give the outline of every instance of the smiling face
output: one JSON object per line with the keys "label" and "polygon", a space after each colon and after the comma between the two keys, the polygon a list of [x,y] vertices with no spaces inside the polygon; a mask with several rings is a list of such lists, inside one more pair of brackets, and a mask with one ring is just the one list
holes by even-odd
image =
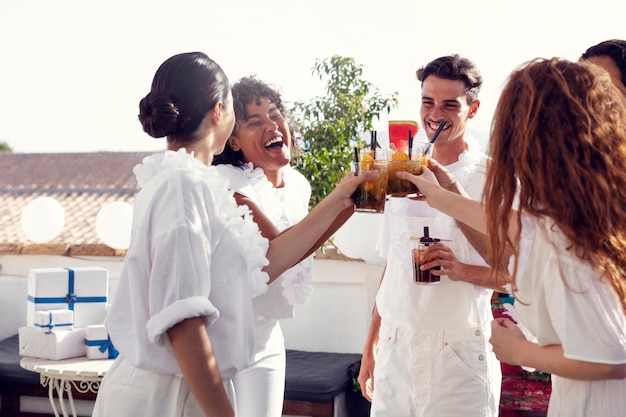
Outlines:
{"label": "smiling face", "polygon": [[230,137],[229,144],[234,151],[242,150],[244,162],[252,162],[255,166],[263,169],[267,177],[272,181],[272,177],[279,175],[281,170],[291,162],[291,137],[288,122],[277,107],[267,98],[263,97],[258,100],[253,100],[245,106],[245,117],[236,119],[236,133]]}
{"label": "smiling face", "polygon": [[446,121],[446,125],[438,137],[436,143],[440,145],[457,141],[463,143],[463,139],[469,119],[473,118],[480,104],[478,100],[468,105],[468,95],[464,92],[465,84],[461,81],[444,79],[431,75],[422,82],[422,99],[420,113],[423,128],[428,138],[431,139],[441,122]]}

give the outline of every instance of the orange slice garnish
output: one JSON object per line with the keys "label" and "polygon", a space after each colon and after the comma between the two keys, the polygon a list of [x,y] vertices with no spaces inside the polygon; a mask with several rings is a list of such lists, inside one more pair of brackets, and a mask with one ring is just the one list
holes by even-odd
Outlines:
{"label": "orange slice garnish", "polygon": [[364,170],[370,170],[374,162],[374,158],[372,154],[367,154],[365,155],[364,155],[360,163],[360,168]]}
{"label": "orange slice garnish", "polygon": [[409,157],[407,153],[403,152],[396,152],[392,154],[392,160],[404,161],[408,161],[409,159]]}

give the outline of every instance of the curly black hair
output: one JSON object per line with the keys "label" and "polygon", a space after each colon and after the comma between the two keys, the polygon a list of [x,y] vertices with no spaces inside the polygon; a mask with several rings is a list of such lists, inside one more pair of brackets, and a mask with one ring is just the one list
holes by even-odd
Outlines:
{"label": "curly black hair", "polygon": [[[232,85],[233,104],[236,120],[239,121],[244,119],[248,116],[246,112],[246,106],[254,101],[258,104],[261,104],[261,99],[265,98],[275,105],[288,123],[291,136],[291,146],[295,148],[295,128],[290,114],[282,101],[281,95],[276,89],[253,76],[248,76],[240,79]],[[214,156],[213,165],[225,164],[229,164],[237,166],[243,166],[244,162],[242,150],[234,151],[227,142],[224,151],[220,154]],[[236,123],[231,135],[236,135],[238,130],[238,124]]]}

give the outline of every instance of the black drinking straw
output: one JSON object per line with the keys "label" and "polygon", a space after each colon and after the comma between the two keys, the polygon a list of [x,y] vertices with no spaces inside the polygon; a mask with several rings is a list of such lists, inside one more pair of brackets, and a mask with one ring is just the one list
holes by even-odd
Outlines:
{"label": "black drinking straw", "polygon": [[413,138],[411,130],[409,130],[408,133],[408,153],[409,161],[411,158],[413,142]]}
{"label": "black drinking straw", "polygon": [[378,146],[377,137],[377,131],[373,130],[371,132],[370,148],[373,152]]}
{"label": "black drinking straw", "polygon": [[439,126],[430,142],[428,144],[425,150],[424,154],[428,154],[432,145],[435,141],[445,126],[447,122],[446,121],[442,121]]}
{"label": "black drinking straw", "polygon": [[355,176],[358,176],[359,174],[359,151],[357,147],[354,147],[354,164]]}

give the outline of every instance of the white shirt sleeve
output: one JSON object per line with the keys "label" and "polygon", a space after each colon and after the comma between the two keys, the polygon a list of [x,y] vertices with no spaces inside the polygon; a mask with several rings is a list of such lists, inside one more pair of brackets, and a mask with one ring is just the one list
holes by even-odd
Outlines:
{"label": "white shirt sleeve", "polygon": [[[169,180],[156,190],[150,201],[149,221],[140,232],[147,235],[145,244],[150,246],[145,253],[150,257],[151,268],[144,268],[150,275],[147,279],[147,294],[127,295],[131,297],[147,297],[146,312],[142,313],[147,319],[146,325],[149,341],[158,345],[164,345],[167,330],[175,324],[188,318],[206,316],[207,326],[219,317],[219,311],[209,300],[212,284],[211,270],[214,234],[219,233],[211,228],[211,218],[215,216],[216,208],[211,205],[212,198],[206,198],[207,191],[192,171],[182,171],[178,175],[170,176]],[[134,256],[132,261],[145,262]],[[131,289],[139,287],[131,285]]]}
{"label": "white shirt sleeve", "polygon": [[542,220],[537,226],[533,245],[524,269],[523,275],[518,278],[518,309],[522,318],[541,345],[561,344],[566,358],[598,363],[615,364],[626,363],[626,318],[617,295],[609,283],[599,279],[597,270],[588,262],[582,260],[576,255],[575,250],[569,250],[570,244],[560,230],[549,221],[544,225]]}
{"label": "white shirt sleeve", "polygon": [[199,250],[210,254],[210,248],[207,239],[186,225],[181,225],[158,237],[153,243],[154,263],[149,291],[149,314],[150,318],[147,323],[148,336],[151,342],[161,346],[164,342],[165,331],[184,319],[205,316],[207,327],[219,317],[219,311],[208,299],[211,288],[210,269],[210,256],[196,256]]}

